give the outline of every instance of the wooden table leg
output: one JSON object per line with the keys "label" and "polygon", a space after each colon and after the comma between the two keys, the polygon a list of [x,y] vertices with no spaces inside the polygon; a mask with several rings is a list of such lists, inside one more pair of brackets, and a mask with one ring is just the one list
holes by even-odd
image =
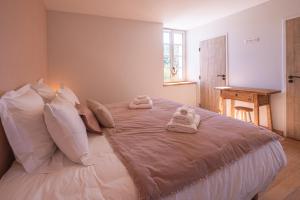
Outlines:
{"label": "wooden table leg", "polygon": [[258,126],[259,126],[259,108],[258,95],[254,95],[254,124]]}
{"label": "wooden table leg", "polygon": [[222,106],[223,114],[226,115],[227,115],[227,110],[226,107],[227,109],[226,103],[226,99],[222,98]]}
{"label": "wooden table leg", "polygon": [[268,129],[272,131],[273,129],[272,119],[271,104],[271,100],[270,95],[267,96],[268,100],[268,104],[266,105],[267,113],[267,123],[268,123],[267,125]]}
{"label": "wooden table leg", "polygon": [[224,105],[225,101],[224,103],[225,99],[224,99],[220,96],[219,99],[219,106],[220,114],[223,115],[224,115]]}
{"label": "wooden table leg", "polygon": [[231,99],[231,117],[233,117],[234,119],[235,115],[235,107],[234,109],[235,105],[235,100]]}

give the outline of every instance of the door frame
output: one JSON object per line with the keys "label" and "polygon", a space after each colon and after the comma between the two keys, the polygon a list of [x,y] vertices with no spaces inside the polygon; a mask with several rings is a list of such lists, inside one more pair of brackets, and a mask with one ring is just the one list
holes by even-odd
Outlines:
{"label": "door frame", "polygon": [[287,73],[287,58],[286,47],[287,49],[286,40],[286,27],[287,21],[295,18],[299,18],[300,17],[300,13],[298,14],[286,17],[283,19],[282,20],[282,93],[284,93],[284,105],[283,109],[284,113],[283,112],[284,118],[284,134],[283,132],[284,137],[287,137],[287,81],[286,77]]}
{"label": "door frame", "polygon": [[[198,48],[199,50],[201,46],[201,42],[208,40],[214,39],[216,38],[225,36],[226,40],[226,44],[225,42],[226,48],[225,46],[226,53],[226,57],[225,55],[226,61],[226,65],[225,69],[226,79],[225,85],[228,86],[229,86],[229,62],[228,39],[229,38],[228,35],[229,35],[227,31],[226,33],[217,34],[210,37],[204,38],[203,38],[199,41]],[[198,85],[197,92],[197,98],[199,99],[197,103],[199,106],[201,103],[201,96],[200,87],[201,81],[202,80],[198,79],[199,87]],[[198,52],[199,70],[199,76],[201,76],[200,56],[200,52]],[[226,110],[225,113],[226,114],[227,114]]]}

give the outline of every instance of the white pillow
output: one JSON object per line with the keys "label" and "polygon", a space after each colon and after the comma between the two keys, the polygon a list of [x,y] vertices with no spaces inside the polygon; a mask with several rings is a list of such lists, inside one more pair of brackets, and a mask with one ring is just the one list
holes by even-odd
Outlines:
{"label": "white pillow", "polygon": [[46,84],[45,84],[43,79],[40,79],[39,81],[31,86],[32,88],[33,89],[43,98],[45,102],[48,102],[54,99],[56,95],[56,92],[50,87]]}
{"label": "white pillow", "polygon": [[88,143],[87,134],[85,126],[78,113],[75,107],[69,102],[65,100],[60,97],[56,97],[50,104],[46,104],[44,110],[44,114],[47,127],[52,137],[56,144],[60,149],[68,158],[74,162],[85,165],[88,165]]}
{"label": "white pillow", "polygon": [[65,87],[63,88],[62,88],[57,91],[57,95],[62,98],[72,103],[72,105],[80,104],[79,100],[77,96],[75,94],[70,88],[66,87]]}
{"label": "white pillow", "polygon": [[30,85],[27,85],[18,90],[7,92],[0,100],[0,113],[3,126],[9,142],[12,148],[17,161],[22,164],[26,172],[31,173],[36,171],[39,167],[48,162],[56,149],[56,147],[48,132],[43,116],[44,103],[42,99],[35,91],[30,88]]}

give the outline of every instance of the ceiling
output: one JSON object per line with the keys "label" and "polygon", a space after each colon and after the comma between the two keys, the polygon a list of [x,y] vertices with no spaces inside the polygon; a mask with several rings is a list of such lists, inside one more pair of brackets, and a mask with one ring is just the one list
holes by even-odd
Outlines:
{"label": "ceiling", "polygon": [[48,10],[60,11],[78,13],[95,15],[118,18],[155,22],[159,22],[164,24],[164,27],[182,29],[187,30],[210,22],[215,20],[238,12],[263,3],[270,0],[44,0]]}

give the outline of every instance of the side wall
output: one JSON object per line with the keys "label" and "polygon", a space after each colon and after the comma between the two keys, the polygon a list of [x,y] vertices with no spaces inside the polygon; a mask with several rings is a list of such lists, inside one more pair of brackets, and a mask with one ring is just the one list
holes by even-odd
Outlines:
{"label": "side wall", "polygon": [[[296,0],[273,0],[266,3],[231,16],[219,20],[210,24],[190,30],[188,33],[188,61],[190,69],[189,74],[196,79],[200,73],[199,64],[199,54],[198,50],[200,41],[222,35],[228,34],[228,43],[229,85],[235,86],[264,88],[277,89],[282,90],[282,93],[272,97],[273,120],[275,129],[285,131],[285,74],[284,37],[284,20],[291,17],[300,16],[300,1]],[[257,38],[258,36],[261,41],[246,44],[244,40]],[[265,115],[265,109],[261,108],[261,116]],[[263,117],[260,123],[265,124],[266,120]]]}
{"label": "side wall", "polygon": [[[42,0],[29,0],[25,1],[19,0],[1,0],[0,3],[0,95],[5,91],[14,89],[27,83],[34,82],[37,78],[46,77],[47,69],[47,51],[46,11]],[[0,121],[0,178],[9,167],[13,160],[13,155],[5,136],[4,131]]]}
{"label": "side wall", "polygon": [[1,0],[0,3],[0,76],[0,94],[5,91],[10,90],[29,82],[32,82],[42,77],[46,78],[47,72],[47,29],[46,11],[42,0],[29,0],[25,1],[15,0]]}
{"label": "side wall", "polygon": [[52,84],[63,84],[72,88],[79,96],[83,100],[90,98],[94,98],[106,103],[129,100],[138,94],[148,94],[154,96],[159,96],[194,105],[196,104],[196,85],[190,85],[163,87],[163,67],[162,58],[163,54],[162,41],[162,24],[109,18],[89,15],[67,13],[50,11],[48,14],[48,33],[49,79]]}

